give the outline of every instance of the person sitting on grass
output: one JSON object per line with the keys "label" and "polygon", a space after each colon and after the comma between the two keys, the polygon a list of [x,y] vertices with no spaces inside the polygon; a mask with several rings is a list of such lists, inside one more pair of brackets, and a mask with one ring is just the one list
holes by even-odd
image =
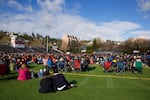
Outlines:
{"label": "person sitting on grass", "polygon": [[18,75],[19,73],[17,80],[26,80],[31,79],[31,75],[29,70],[27,66],[25,65],[27,64],[22,64],[20,68],[18,70]]}
{"label": "person sitting on grass", "polygon": [[76,87],[76,81],[68,82],[64,76],[63,74],[58,73],[58,70],[56,66],[53,70],[53,74],[54,73],[52,77],[54,83],[54,87],[56,91],[57,89],[59,91],[69,89],[73,87]]}
{"label": "person sitting on grass", "polygon": [[54,87],[54,83],[50,74],[49,71],[45,71],[43,74],[43,76],[40,82],[40,86],[39,91],[40,93],[44,93],[55,92],[56,90]]}
{"label": "person sitting on grass", "polygon": [[140,57],[141,56],[137,56],[133,64],[132,72],[134,73],[138,73],[138,72],[142,73],[143,62],[142,61]]}

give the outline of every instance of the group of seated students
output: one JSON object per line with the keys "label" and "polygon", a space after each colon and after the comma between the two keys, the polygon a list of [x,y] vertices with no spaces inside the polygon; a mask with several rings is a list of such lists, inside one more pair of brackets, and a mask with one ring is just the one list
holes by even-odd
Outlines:
{"label": "group of seated students", "polygon": [[60,91],[68,89],[74,87],[76,87],[76,82],[75,81],[71,82],[68,82],[64,76],[63,74],[58,73],[58,71],[57,67],[53,69],[53,75],[50,75],[49,71],[45,71],[42,78],[40,82],[40,86],[39,91],[41,93],[46,93]]}
{"label": "group of seated students", "polygon": [[[58,68],[56,67],[54,67],[53,70],[53,75],[50,74],[48,70],[46,70],[41,74],[43,75],[38,75],[37,73],[35,74],[34,75],[35,78],[39,77],[43,77],[42,78],[40,82],[40,86],[39,91],[41,93],[46,93],[60,91],[68,89],[74,87],[76,87],[76,81],[74,81],[68,82],[63,74],[62,74],[58,72]],[[18,76],[17,80],[21,81],[31,79],[32,77],[32,72],[30,72],[27,66],[25,65],[27,64],[22,64],[20,68],[18,70]]]}
{"label": "group of seated students", "polygon": [[112,72],[121,73],[126,71],[130,71],[134,73],[136,73],[138,72],[142,73],[143,63],[140,56],[133,57],[135,58],[131,60],[128,60],[128,59],[121,56],[119,57],[118,57],[114,59],[111,61],[108,60],[104,61],[103,67],[103,71],[106,72]]}

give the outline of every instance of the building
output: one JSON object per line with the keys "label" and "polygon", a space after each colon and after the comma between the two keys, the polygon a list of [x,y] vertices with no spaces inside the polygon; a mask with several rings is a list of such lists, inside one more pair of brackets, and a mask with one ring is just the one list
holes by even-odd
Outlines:
{"label": "building", "polygon": [[80,40],[76,37],[72,35],[70,35],[64,34],[62,38],[62,50],[67,51],[68,50],[75,49],[79,48],[80,44]]}
{"label": "building", "polygon": [[15,34],[13,33],[10,35],[11,39],[11,46],[15,48],[25,48],[25,44],[23,39],[19,37],[19,34]]}

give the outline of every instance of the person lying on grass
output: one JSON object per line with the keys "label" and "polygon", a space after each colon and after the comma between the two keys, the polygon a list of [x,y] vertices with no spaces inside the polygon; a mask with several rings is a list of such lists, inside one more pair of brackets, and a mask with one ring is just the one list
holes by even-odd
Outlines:
{"label": "person lying on grass", "polygon": [[56,89],[54,87],[54,83],[52,77],[48,71],[45,71],[43,74],[43,76],[40,82],[40,86],[39,91],[41,93],[43,93],[56,92]]}
{"label": "person lying on grass", "polygon": [[54,84],[54,89],[59,91],[69,89],[73,87],[76,87],[76,81],[74,81],[68,82],[64,76],[63,74],[58,73],[58,70],[56,66],[54,69],[53,67],[53,73],[54,73],[52,77]]}

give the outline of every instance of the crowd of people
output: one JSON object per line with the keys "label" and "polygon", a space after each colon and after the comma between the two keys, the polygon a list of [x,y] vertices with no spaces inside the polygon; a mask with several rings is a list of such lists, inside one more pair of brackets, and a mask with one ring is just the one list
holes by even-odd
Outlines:
{"label": "crowd of people", "polygon": [[[93,64],[97,64],[103,67],[105,73],[106,72],[114,72],[118,73],[122,71],[130,71],[135,73],[136,72],[140,72],[140,71],[136,69],[136,62],[140,62],[141,66],[150,64],[150,54],[142,55],[143,56],[138,56],[126,54],[122,55],[116,54],[91,54],[93,55],[87,54],[69,54],[71,55],[63,54],[52,54],[48,53],[44,54],[37,53],[39,54],[31,54],[27,53],[21,54],[8,54],[4,52],[0,53],[0,64],[4,64],[8,67],[4,69],[3,73],[1,68],[0,73],[0,75],[8,74],[11,71],[16,71],[18,72],[18,76],[17,80],[28,80],[28,79],[41,77],[40,87],[39,92],[55,92],[58,90],[62,90],[70,88],[74,86],[74,85],[67,81],[63,75],[64,74],[59,74],[60,70],[62,72],[67,72],[86,71],[89,69],[89,65]],[[37,72],[31,71],[29,67],[31,63],[41,64],[44,67]],[[53,71],[53,75],[49,74],[50,70],[52,70]],[[109,68],[106,66],[109,61]],[[48,86],[52,86],[48,88],[47,89]]]}
{"label": "crowd of people", "polygon": [[24,64],[28,67],[30,63],[42,64],[43,65],[43,69],[42,69],[38,72],[42,72],[42,70],[49,70],[55,68],[53,67],[57,67],[58,69],[58,71],[62,71],[66,72],[71,71],[84,71],[88,70],[89,66],[89,64],[98,64],[102,66],[104,66],[105,62],[111,62],[111,67],[114,68],[115,68],[120,65],[126,70],[129,71],[133,71],[135,66],[135,61],[141,61],[143,65],[148,65],[149,67],[150,59],[150,54],[145,55],[141,56],[138,55],[138,56],[126,54],[125,55],[111,54],[96,55],[80,54],[64,55],[66,54],[56,54],[58,55],[48,53],[46,54],[28,54],[30,53],[22,54],[11,54],[1,53],[0,56],[1,63],[2,61],[8,66],[7,73],[14,70],[18,71],[20,67],[21,68],[22,68],[22,64]]}
{"label": "crowd of people", "polygon": [[144,65],[144,64],[146,65],[143,61],[141,56],[127,55],[118,56],[116,55],[113,56],[112,54],[111,56],[109,56],[105,58],[104,57],[101,63],[101,64],[103,67],[104,72],[112,72],[119,73],[123,72],[130,71],[134,73],[141,72],[142,74],[142,68]]}

